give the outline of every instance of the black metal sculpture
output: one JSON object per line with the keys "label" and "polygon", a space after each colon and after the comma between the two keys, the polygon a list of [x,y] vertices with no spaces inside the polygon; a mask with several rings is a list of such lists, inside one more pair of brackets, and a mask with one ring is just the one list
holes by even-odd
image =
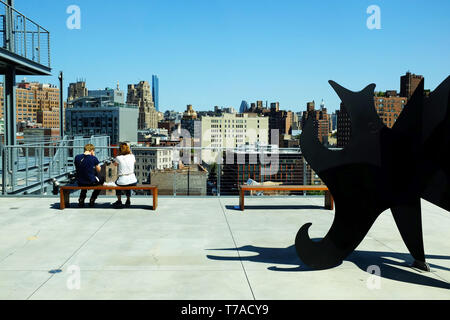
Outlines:
{"label": "black metal sculpture", "polygon": [[335,199],[335,217],[330,230],[322,240],[316,242],[311,240],[308,235],[309,223],[302,226],[297,234],[295,242],[297,254],[304,263],[315,269],[324,269],[339,265],[361,242],[379,215],[385,210],[390,208],[399,231],[409,251],[415,260],[413,266],[429,272],[429,267],[425,260],[422,231],[420,198],[422,198],[450,212],[450,76],[429,95],[425,97],[423,79],[399,116],[392,129],[385,126],[375,110],[374,103],[374,83],[359,92],[352,92],[329,80],[329,82],[344,104],[351,120],[352,134],[350,141],[344,149],[337,151],[332,151],[322,146],[317,138],[316,128],[312,119],[308,119],[300,139],[302,151],[306,160],[328,187]]}

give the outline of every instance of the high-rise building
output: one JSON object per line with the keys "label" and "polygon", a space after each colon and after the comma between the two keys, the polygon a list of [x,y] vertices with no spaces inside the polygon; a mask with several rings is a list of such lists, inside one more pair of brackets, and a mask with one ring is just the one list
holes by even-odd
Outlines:
{"label": "high-rise building", "polygon": [[191,139],[191,145],[198,146],[200,145],[201,126],[201,122],[198,118],[198,114],[194,109],[192,105],[187,105],[186,111],[184,112],[181,120],[180,125],[175,131],[175,135],[179,138],[187,139]]}
{"label": "high-rise building", "polygon": [[324,104],[323,99],[322,101],[320,110],[315,110],[315,102],[307,102],[307,111],[303,112],[301,123],[302,129],[304,128],[307,119],[311,117],[314,121],[314,124],[317,128],[318,139],[322,144],[328,140],[328,135],[331,130],[331,118],[330,114],[328,114]]}
{"label": "high-rise building", "polygon": [[[279,102],[272,102],[269,107],[271,108],[263,107],[263,101],[260,100],[255,103],[252,103],[250,109],[245,112],[251,114],[256,114],[268,118],[269,126],[269,140],[271,144],[275,144],[281,147],[286,147],[285,142],[287,137],[291,135],[293,129],[294,121],[294,113],[290,111],[280,110],[280,106]],[[278,136],[278,140],[274,137],[272,137],[273,130],[276,130]],[[268,104],[266,101],[266,107]]]}
{"label": "high-rise building", "polygon": [[303,113],[301,112],[295,112],[293,123],[292,131],[293,130],[301,130],[302,116]]}
{"label": "high-rise building", "polygon": [[68,93],[68,101],[71,101],[79,98],[88,96],[88,90],[86,86],[86,82],[84,81],[78,81],[75,83],[71,83],[69,84]]}
{"label": "high-rise building", "polygon": [[258,100],[256,103],[257,110],[258,109],[263,109],[263,101]]}
{"label": "high-rise building", "polygon": [[333,131],[337,130],[337,113],[335,112],[334,111],[331,115],[331,131]]}
{"label": "high-rise building", "polygon": [[126,105],[122,105],[112,102],[108,97],[83,97],[70,102],[66,111],[66,134],[73,136],[82,135],[82,136],[105,135],[110,136],[110,143],[114,145],[124,141],[137,142],[137,128],[138,110],[136,106]]}
{"label": "high-rise building", "polygon": [[[374,106],[379,117],[387,127],[392,128],[407,102],[407,97],[395,96],[396,91],[390,90],[385,92],[376,92],[374,96]],[[351,121],[344,104],[341,101],[340,109],[337,113],[337,147],[345,147],[349,143],[351,136]]]}
{"label": "high-rise building", "polygon": [[153,98],[154,106],[157,111],[161,111],[159,109],[159,77],[158,79],[157,75],[152,75],[152,94]]}
{"label": "high-rise building", "polygon": [[251,103],[250,108],[245,112],[249,113],[253,113],[262,114],[266,112],[269,112],[270,110],[266,108],[264,108],[262,100],[257,100],[256,103]]}
{"label": "high-rise building", "polygon": [[193,120],[197,119],[197,114],[194,109],[192,105],[187,105],[186,111],[184,112],[182,120]]}
{"label": "high-rise building", "polygon": [[408,71],[405,75],[401,76],[400,81],[400,97],[405,97],[409,100],[416,89],[419,84],[424,78],[422,75],[418,75],[412,74]]}
{"label": "high-rise building", "polygon": [[[201,124],[201,147],[219,148],[234,148],[243,145],[250,145],[258,143],[264,145],[268,144],[269,123],[268,118],[255,115],[251,115],[246,113],[242,114],[230,114],[226,113],[219,117],[202,117]],[[217,162],[218,153],[210,150],[202,150],[202,160],[208,163]]]}
{"label": "high-rise building", "polygon": [[[59,98],[60,90],[56,86],[49,84],[44,84],[36,82],[28,82],[25,80],[17,84],[16,95],[16,123],[27,121],[35,123],[44,128],[59,128]],[[0,82],[0,118],[4,118],[4,95],[3,84]]]}
{"label": "high-rise building", "polygon": [[158,128],[158,119],[159,117],[154,105],[150,86],[147,81],[140,81],[137,85],[129,84],[128,87],[127,100],[127,104],[132,105],[138,106],[139,111],[138,126],[138,130],[143,130],[152,128],[154,129]]}
{"label": "high-rise building", "polygon": [[299,117],[297,112],[293,112],[292,117],[292,131],[297,130],[299,130]]}
{"label": "high-rise building", "polygon": [[[269,140],[271,144],[277,144],[281,147],[285,147],[284,143],[284,135],[292,135],[292,126],[294,117],[293,112],[289,111],[279,110],[279,102],[271,103],[270,112],[264,114],[265,117],[268,117],[269,121]],[[278,137],[278,141],[274,141],[272,136],[273,130],[277,130]]]}
{"label": "high-rise building", "polygon": [[249,106],[247,102],[248,101],[244,101],[244,99],[241,103],[239,111],[239,113],[244,113],[248,111],[249,110]]}
{"label": "high-rise building", "polygon": [[336,110],[337,118],[337,147],[342,148],[346,146],[349,143],[351,135],[351,121],[346,109],[344,103],[341,102],[340,106],[340,110]]}
{"label": "high-rise building", "polygon": [[118,84],[116,89],[108,88],[103,89],[105,90],[88,90],[88,96],[91,97],[105,97],[110,101],[114,103],[123,104],[125,104],[125,101],[124,92],[120,90],[119,85],[120,84]]}
{"label": "high-rise building", "polygon": [[[392,128],[403,109],[417,88],[420,82],[425,78],[421,75],[410,74],[409,70],[406,74],[400,77],[400,94],[397,93],[397,90],[391,90],[376,92],[374,94],[374,106],[379,117],[387,127]],[[351,121],[343,103],[341,103],[340,109],[337,113],[337,147],[343,147],[349,143],[351,135]],[[429,94],[430,90],[425,90],[425,95]]]}
{"label": "high-rise building", "polygon": [[271,103],[270,106],[270,110],[273,111],[278,112],[279,110],[279,102],[273,102],[275,103]]}

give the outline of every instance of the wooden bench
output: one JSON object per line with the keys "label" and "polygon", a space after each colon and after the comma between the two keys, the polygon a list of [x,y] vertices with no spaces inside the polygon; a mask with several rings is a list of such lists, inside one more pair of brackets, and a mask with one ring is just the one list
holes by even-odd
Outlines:
{"label": "wooden bench", "polygon": [[60,210],[64,210],[65,208],[70,206],[70,191],[77,190],[148,190],[152,191],[153,203],[152,210],[156,210],[157,206],[158,190],[156,186],[147,185],[127,186],[109,186],[102,185],[98,186],[90,186],[86,187],[74,186],[60,186]]}
{"label": "wooden bench", "polygon": [[333,210],[334,207],[332,194],[326,186],[320,185],[272,185],[268,186],[260,185],[241,185],[239,193],[240,193],[240,201],[239,206],[241,211],[244,211],[244,199],[245,191],[325,191],[325,209]]}

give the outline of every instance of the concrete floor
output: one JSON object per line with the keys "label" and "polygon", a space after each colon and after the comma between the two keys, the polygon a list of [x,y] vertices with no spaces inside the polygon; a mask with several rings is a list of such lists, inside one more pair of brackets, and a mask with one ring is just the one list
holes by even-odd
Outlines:
{"label": "concrete floor", "polygon": [[[450,244],[448,237],[450,226],[450,213],[423,200],[423,224],[425,251],[433,272],[423,273],[407,266],[412,261],[396,227],[389,211],[382,214],[358,248],[339,266],[330,270],[313,271],[304,266],[297,256],[293,245],[296,234],[301,225],[311,222],[310,237],[323,237],[331,225],[334,212],[323,209],[323,197],[265,198],[246,198],[247,210],[243,213],[235,209],[238,198],[170,198],[160,197],[157,212],[149,210],[151,202],[150,198],[133,198],[133,208],[116,210],[109,207],[114,198],[99,198],[97,207],[81,209],[74,207],[60,211],[57,198],[0,198],[0,299],[225,299],[241,300],[262,299],[450,299]],[[367,268],[373,265],[380,267],[381,277],[373,276]]]}

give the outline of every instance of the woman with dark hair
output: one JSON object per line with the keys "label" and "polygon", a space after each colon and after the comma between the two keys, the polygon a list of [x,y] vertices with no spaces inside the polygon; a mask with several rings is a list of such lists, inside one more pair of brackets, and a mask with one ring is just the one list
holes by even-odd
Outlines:
{"label": "woman with dark hair", "polygon": [[[120,143],[119,150],[119,155],[115,159],[114,163],[118,168],[118,179],[115,183],[119,186],[134,186],[138,183],[134,172],[135,161],[136,163],[135,157],[132,153],[128,144],[126,143]],[[112,205],[116,208],[120,208],[123,206],[121,200],[122,190],[116,190],[117,201]],[[131,190],[126,190],[125,192],[127,199],[124,207],[130,207],[131,203],[130,199],[131,195]]]}

